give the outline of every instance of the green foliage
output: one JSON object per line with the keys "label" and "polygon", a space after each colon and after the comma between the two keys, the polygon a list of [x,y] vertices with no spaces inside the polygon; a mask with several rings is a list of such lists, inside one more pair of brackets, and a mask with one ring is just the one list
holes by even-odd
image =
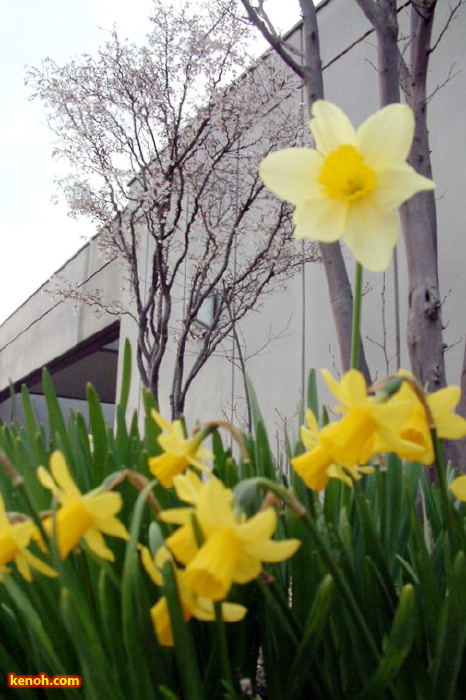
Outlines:
{"label": "green foliage", "polygon": [[[279,515],[277,539],[298,538],[302,545],[291,560],[269,565],[256,581],[233,588],[230,599],[248,607],[244,621],[225,625],[220,614],[214,622],[185,621],[175,573],[170,561],[163,566],[163,587],[154,586],[140,563],[139,545],[156,550],[173,527],[157,521],[152,505],[171,507],[180,503],[174,494],[152,480],[146,458],[161,451],[156,438],[160,431],[150,415],[155,405],[151,395],[145,395],[145,417],[125,422],[128,384],[117,412],[115,429],[105,424],[98,395],[90,385],[87,391],[89,426],[79,414],[63,417],[49,375],[44,371],[43,385],[48,409],[48,426],[38,424],[26,389],[21,396],[25,424],[0,425],[2,463],[13,465],[23,480],[13,485],[7,469],[0,470],[0,486],[7,509],[35,516],[51,507],[49,494],[35,478],[38,465],[47,465],[51,453],[58,448],[65,454],[73,478],[83,493],[102,486],[114,488],[122,494],[125,505],[120,515],[131,535],[127,542],[108,536],[107,541],[116,556],[113,563],[97,558],[84,544],[62,562],[54,551],[50,555],[59,576],[53,580],[35,572],[33,583],[26,582],[11,563],[0,587],[0,663],[4,671],[34,675],[39,673],[80,675],[84,681],[80,691],[62,689],[63,698],[183,698],[190,700],[251,697],[330,700],[384,698],[459,699],[464,696],[466,627],[466,570],[463,508],[445,503],[423,466],[403,463],[392,454],[376,473],[366,476],[352,488],[333,478],[322,495],[309,492],[294,474],[278,472],[255,396],[250,388],[254,435],[242,437],[246,448],[236,460],[217,429],[212,434],[215,472],[234,493],[247,514],[257,512],[264,498],[274,496]],[[160,647],[152,626],[149,610],[162,595],[166,595],[175,642],[174,648]],[[315,377],[310,377],[308,399],[317,414]],[[55,698],[54,690],[43,689],[40,697]],[[11,688],[8,697],[22,697],[22,691]]]}

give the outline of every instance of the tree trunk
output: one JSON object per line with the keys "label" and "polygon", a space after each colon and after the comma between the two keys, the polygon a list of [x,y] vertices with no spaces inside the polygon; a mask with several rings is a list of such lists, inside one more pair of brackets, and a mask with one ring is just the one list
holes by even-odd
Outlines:
{"label": "tree trunk", "polygon": [[[412,371],[429,391],[434,391],[446,384],[438,272],[437,231],[435,196],[431,190],[418,194],[401,207],[401,220],[407,255],[409,283],[407,339]],[[411,86],[406,99],[413,110],[416,120],[415,134],[409,161],[418,172],[427,177],[432,177],[427,117],[426,85],[430,43],[435,6],[435,2],[425,3],[422,13],[412,7]]]}

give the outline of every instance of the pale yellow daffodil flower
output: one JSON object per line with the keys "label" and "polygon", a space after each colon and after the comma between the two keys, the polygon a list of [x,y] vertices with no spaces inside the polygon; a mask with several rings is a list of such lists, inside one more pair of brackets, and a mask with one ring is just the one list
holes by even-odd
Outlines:
{"label": "pale yellow daffodil flower", "polygon": [[399,235],[398,207],[418,192],[435,188],[433,181],[420,175],[406,162],[411,148],[415,124],[413,111],[404,104],[390,104],[370,117],[356,130],[341,109],[330,102],[319,100],[313,103],[310,127],[316,148],[293,148],[272,152],[260,164],[260,176],[267,187],[280,198],[294,205],[295,237],[330,243],[343,238],[358,262],[371,271],[386,271]]}

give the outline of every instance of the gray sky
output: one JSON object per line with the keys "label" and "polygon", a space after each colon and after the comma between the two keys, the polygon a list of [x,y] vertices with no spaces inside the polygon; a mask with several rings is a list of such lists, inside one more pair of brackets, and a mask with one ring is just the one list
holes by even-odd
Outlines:
{"label": "gray sky", "polygon": [[[105,39],[105,30],[111,29],[114,23],[122,36],[141,43],[150,26],[147,19],[151,6],[151,0],[21,0],[0,0],[0,152],[2,161],[0,195],[0,233],[2,244],[0,282],[0,323],[42,285],[96,230],[86,219],[75,221],[69,218],[65,203],[53,204],[50,199],[57,193],[53,178],[65,173],[64,166],[51,159],[52,134],[47,129],[40,102],[28,102],[28,90],[24,85],[25,65],[39,67],[43,59],[49,56],[58,63],[64,63],[72,57],[87,52],[92,54]],[[288,0],[285,15],[279,22],[284,30],[297,20],[297,14],[288,16],[293,0]],[[283,8],[283,0],[270,0],[272,6]]]}

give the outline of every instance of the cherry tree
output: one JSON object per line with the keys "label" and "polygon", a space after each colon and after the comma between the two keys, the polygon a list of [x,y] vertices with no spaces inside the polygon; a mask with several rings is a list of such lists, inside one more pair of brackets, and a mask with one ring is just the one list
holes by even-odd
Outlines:
{"label": "cherry tree", "polygon": [[[264,295],[285,284],[304,263],[319,260],[318,250],[310,243],[301,249],[292,239],[291,209],[268,194],[258,176],[257,162],[271,149],[303,139],[303,123],[296,108],[297,80],[273,55],[252,65],[248,50],[248,27],[234,10],[234,0],[212,0],[207,8],[193,8],[191,3],[154,0],[148,46],[140,47],[121,41],[115,30],[95,57],[86,55],[61,67],[48,58],[39,69],[29,69],[27,80],[34,98],[44,101],[49,126],[55,136],[54,155],[69,164],[69,174],[58,182],[73,215],[89,216],[99,228],[98,243],[104,254],[122,263],[129,296],[109,301],[97,290],[86,292],[70,285],[61,287],[61,293],[115,314],[130,314],[137,326],[137,362],[142,381],[159,398],[161,372],[171,371],[171,412],[174,417],[183,411],[188,390],[202,367],[244,316],[259,305]],[[198,324],[206,307],[209,312],[208,324]]]}

